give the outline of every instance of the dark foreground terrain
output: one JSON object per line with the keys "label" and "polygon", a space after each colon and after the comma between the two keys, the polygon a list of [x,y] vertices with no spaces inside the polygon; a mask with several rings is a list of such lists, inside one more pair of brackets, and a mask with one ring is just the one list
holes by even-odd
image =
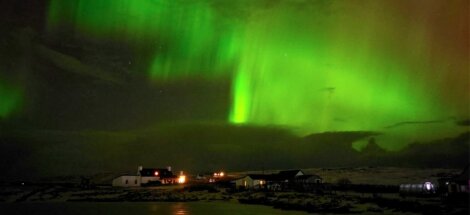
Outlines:
{"label": "dark foreground terrain", "polygon": [[[38,183],[34,184],[26,183],[4,183],[0,190],[0,202],[7,203],[30,202],[179,202],[224,202],[248,204],[265,205],[284,210],[294,210],[315,213],[352,214],[356,213],[377,214],[468,214],[469,210],[468,196],[446,197],[440,194],[413,196],[403,196],[399,194],[398,185],[402,183],[418,183],[420,179],[434,181],[441,175],[456,172],[456,170],[435,169],[425,170],[402,169],[396,168],[339,168],[335,169],[310,169],[305,172],[314,171],[322,174],[326,183],[319,189],[304,191],[287,190],[283,191],[253,190],[241,190],[222,184],[192,184],[150,187],[120,188],[112,187],[104,184],[84,187],[76,183]],[[340,184],[338,180],[348,178],[349,184]]]}

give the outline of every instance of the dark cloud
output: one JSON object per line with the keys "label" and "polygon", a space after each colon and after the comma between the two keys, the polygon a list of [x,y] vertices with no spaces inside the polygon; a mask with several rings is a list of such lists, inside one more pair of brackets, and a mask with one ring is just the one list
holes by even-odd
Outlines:
{"label": "dark cloud", "polygon": [[51,63],[55,66],[61,69],[61,71],[74,73],[75,74],[87,76],[101,80],[106,81],[113,84],[119,84],[121,85],[126,83],[123,78],[118,76],[114,73],[107,72],[98,68],[84,64],[74,57],[59,52],[49,48],[43,45],[36,45],[35,48],[37,53],[42,59],[47,61]]}
{"label": "dark cloud", "polygon": [[413,125],[424,125],[428,124],[443,123],[449,121],[447,120],[430,120],[428,121],[409,121],[399,122],[392,125],[386,126],[385,128],[387,129],[394,128],[402,126]]}
{"label": "dark cloud", "polygon": [[[388,152],[379,148],[370,138],[381,134],[376,132],[366,131],[331,132],[313,134],[303,137],[299,137],[282,128],[270,127],[238,126],[220,123],[173,123],[140,130],[112,131],[85,131],[29,130],[11,131],[0,134],[0,166],[3,170],[1,180],[18,179],[33,179],[42,177],[66,175],[83,175],[107,172],[125,172],[134,170],[138,165],[151,166],[172,166],[176,171],[183,170],[193,173],[221,169],[229,171],[290,168],[295,167],[300,168],[369,165],[396,166],[408,166],[427,165],[435,167],[460,167],[462,160],[468,159],[469,133],[457,137],[433,141],[429,144],[413,144],[399,152]],[[354,141],[369,139],[369,147],[361,152],[352,149],[351,145]],[[445,159],[435,159],[436,154]]]}
{"label": "dark cloud", "polygon": [[470,126],[470,119],[463,119],[465,120],[460,120],[456,121],[456,124],[460,126]]}

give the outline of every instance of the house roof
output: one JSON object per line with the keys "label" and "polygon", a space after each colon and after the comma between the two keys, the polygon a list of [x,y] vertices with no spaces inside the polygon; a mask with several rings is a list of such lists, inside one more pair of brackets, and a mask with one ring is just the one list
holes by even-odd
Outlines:
{"label": "house roof", "polygon": [[312,179],[310,178],[317,179],[321,179],[321,177],[317,175],[300,175],[302,176],[297,176],[296,179],[304,180],[307,179]]}
{"label": "house roof", "polygon": [[246,175],[253,179],[258,180],[270,180],[274,178],[272,177],[276,175],[272,175],[256,174],[248,174],[250,175]]}
{"label": "house roof", "polygon": [[317,175],[304,175],[296,176],[299,172],[303,174],[304,173],[300,170],[288,170],[284,171],[280,171],[278,174],[249,174],[245,176],[234,179],[236,180],[241,179],[247,177],[249,177],[254,180],[279,181],[283,181],[291,179],[304,179],[317,178],[321,179],[321,177]]}
{"label": "house roof", "polygon": [[145,168],[139,171],[139,172],[141,176],[156,176],[155,173],[156,172],[158,172],[158,176],[161,178],[165,178],[172,177],[174,176],[172,172],[165,168]]}
{"label": "house roof", "polygon": [[298,173],[301,172],[303,176],[304,172],[298,169],[296,170],[290,170],[280,171],[278,174],[280,177],[288,179],[291,178],[295,178]]}

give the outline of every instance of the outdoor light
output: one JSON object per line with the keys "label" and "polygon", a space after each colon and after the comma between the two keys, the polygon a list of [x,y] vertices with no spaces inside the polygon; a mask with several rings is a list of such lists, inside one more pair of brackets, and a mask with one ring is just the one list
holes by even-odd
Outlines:
{"label": "outdoor light", "polygon": [[154,175],[157,176],[159,175],[158,171],[155,171]]}
{"label": "outdoor light", "polygon": [[432,183],[430,182],[426,182],[425,184],[425,188],[427,191],[431,191],[432,187]]}
{"label": "outdoor light", "polygon": [[178,183],[182,184],[185,183],[186,179],[186,176],[184,175],[180,175],[178,179]]}

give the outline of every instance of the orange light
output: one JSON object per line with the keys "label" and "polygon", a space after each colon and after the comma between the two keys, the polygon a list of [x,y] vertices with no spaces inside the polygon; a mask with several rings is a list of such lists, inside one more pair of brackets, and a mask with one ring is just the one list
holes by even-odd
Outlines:
{"label": "orange light", "polygon": [[182,184],[186,182],[186,176],[184,175],[180,175],[178,179],[178,183]]}
{"label": "orange light", "polygon": [[214,173],[214,177],[217,177],[218,175],[218,173]]}
{"label": "orange light", "polygon": [[159,175],[158,171],[155,171],[154,175],[157,176]]}
{"label": "orange light", "polygon": [[220,174],[220,177],[222,177],[224,176],[224,172],[220,172],[219,176]]}

